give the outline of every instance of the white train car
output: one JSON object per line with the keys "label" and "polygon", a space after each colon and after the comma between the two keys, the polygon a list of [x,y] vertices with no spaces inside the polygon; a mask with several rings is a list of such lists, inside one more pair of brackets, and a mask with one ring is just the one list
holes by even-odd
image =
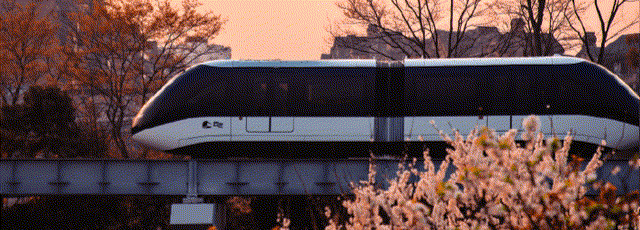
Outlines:
{"label": "white train car", "polygon": [[522,119],[531,114],[537,114],[542,122],[541,131],[548,135],[555,133],[562,137],[571,129],[575,137],[574,146],[596,147],[604,138],[608,147],[622,150],[637,149],[639,140],[639,97],[619,78],[599,65],[577,58],[556,56],[550,57],[516,58],[412,59],[401,62],[378,62],[371,60],[269,61],[243,61],[221,60],[201,64],[172,79],[145,104],[134,120],[132,128],[133,139],[154,149],[206,158],[247,157],[278,158],[308,158],[367,157],[370,151],[392,155],[404,153],[419,157],[426,146],[446,146],[428,121],[434,120],[439,128],[446,131],[453,127],[466,134],[477,125],[486,125],[502,133],[512,128],[521,129]]}

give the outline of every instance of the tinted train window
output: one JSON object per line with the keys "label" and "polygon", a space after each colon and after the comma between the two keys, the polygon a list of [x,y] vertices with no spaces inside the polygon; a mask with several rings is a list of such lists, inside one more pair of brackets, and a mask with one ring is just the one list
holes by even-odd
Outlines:
{"label": "tinted train window", "polygon": [[253,109],[249,114],[256,115],[285,116],[291,115],[289,111],[289,86],[288,79],[284,77],[276,76],[266,73],[261,76],[247,76],[249,98],[248,103],[246,106]]}
{"label": "tinted train window", "polygon": [[539,92],[537,100],[532,106],[533,113],[538,114],[547,114],[554,113],[552,109],[556,109],[557,100],[559,96],[559,90],[561,90],[558,85],[562,83],[562,82],[554,71],[553,67],[548,65],[532,65],[527,67],[528,71],[535,83],[532,85],[534,92]]}
{"label": "tinted train window", "polygon": [[366,116],[372,114],[373,88],[374,69],[350,68],[248,68],[234,71],[231,81],[233,86],[229,88],[232,113],[241,116]]}
{"label": "tinted train window", "polygon": [[592,63],[584,62],[576,65],[577,74],[585,84],[589,85],[593,88],[585,87],[589,91],[584,91],[585,96],[591,96],[586,99],[591,109],[582,112],[595,116],[605,117],[633,124],[638,124],[638,100],[636,95],[614,74],[602,67]]}
{"label": "tinted train window", "polygon": [[371,99],[364,99],[365,92],[363,85],[363,79],[359,77],[318,76],[308,78],[304,87],[304,99],[306,103],[308,112],[313,115],[324,115],[328,116],[335,115],[363,115],[363,111],[370,110],[370,103],[365,102]]}
{"label": "tinted train window", "polygon": [[552,83],[548,86],[553,94],[554,94],[550,101],[552,111],[555,113],[568,114],[575,113],[575,111],[583,111],[589,107],[586,102],[587,102],[585,92],[589,92],[590,86],[583,84],[579,82],[572,65],[559,65],[552,67],[553,71],[551,79]]}
{"label": "tinted train window", "polygon": [[432,68],[427,67],[423,68],[411,68],[407,70],[407,75],[415,80],[413,88],[415,97],[405,99],[407,100],[415,100],[414,109],[416,115],[434,115],[438,114],[453,115],[464,115],[477,114],[477,110],[479,105],[479,100],[478,88],[479,80],[476,73],[471,72],[472,69],[468,67],[460,67]]}
{"label": "tinted train window", "polygon": [[487,68],[489,84],[491,97],[487,99],[489,103],[486,106],[490,113],[497,115],[518,114],[529,114],[529,109],[534,100],[538,100],[534,97],[533,86],[534,79],[526,66],[492,66]]}
{"label": "tinted train window", "polygon": [[222,78],[218,76],[209,76],[209,80],[197,86],[200,88],[199,93],[197,94],[186,103],[191,114],[191,116],[223,116],[228,114],[228,98],[227,89],[228,83]]}
{"label": "tinted train window", "polygon": [[255,102],[251,104],[255,105],[255,113],[258,115],[268,114],[270,107],[270,99],[268,95],[268,91],[271,87],[268,82],[262,81],[255,81],[250,84],[249,89],[251,101]]}
{"label": "tinted train window", "polygon": [[227,82],[225,77],[220,74],[218,69],[203,65],[199,65],[188,70],[184,73],[172,79],[159,91],[156,94],[139,113],[140,117],[137,118],[135,122],[133,132],[143,129],[190,117],[206,115],[213,115],[222,116],[229,111],[225,108],[226,102]]}

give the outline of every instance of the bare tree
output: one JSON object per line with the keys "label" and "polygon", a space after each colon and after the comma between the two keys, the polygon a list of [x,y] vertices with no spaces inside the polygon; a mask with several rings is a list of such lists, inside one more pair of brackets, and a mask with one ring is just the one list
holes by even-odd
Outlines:
{"label": "bare tree", "polygon": [[[573,32],[577,35],[583,46],[587,57],[592,61],[603,65],[604,57],[606,53],[605,44],[612,38],[618,36],[622,32],[633,26],[638,26],[640,20],[640,16],[636,13],[635,17],[625,23],[620,22],[618,13],[622,7],[627,6],[633,7],[633,2],[640,2],[637,0],[611,0],[607,1],[597,0],[582,1],[578,0],[569,0],[570,3],[563,13],[566,18],[575,18],[576,23],[570,23],[569,26]],[[597,30],[599,37],[595,37],[595,33],[590,33],[586,20],[589,18],[596,18],[598,22]],[[583,15],[582,13],[586,8],[591,6],[595,7],[596,15]],[[600,42],[598,49],[591,49],[592,44],[595,44],[597,38]]]}
{"label": "bare tree", "polygon": [[[544,56],[551,55],[555,53],[562,53],[566,50],[571,48],[573,38],[569,32],[569,25],[576,19],[572,16],[567,16],[563,13],[569,6],[569,0],[516,0],[512,1],[503,1],[493,7],[502,14],[509,15],[512,20],[520,20],[520,22],[512,22],[511,24],[519,27],[520,32],[514,35],[518,47],[522,49],[517,56]],[[582,13],[586,9],[578,7],[575,11]]]}
{"label": "bare tree", "polygon": [[3,0],[0,5],[0,86],[2,89],[2,105],[14,105],[19,101],[27,87],[35,84],[41,79],[51,76],[54,58],[59,48],[56,36],[56,30],[57,26],[53,23],[51,14],[40,14],[38,10],[38,4],[32,3],[24,6],[13,1]]}
{"label": "bare tree", "polygon": [[86,12],[69,15],[75,25],[69,25],[72,31],[72,40],[76,41],[73,47],[67,47],[66,52],[74,64],[70,68],[73,79],[88,91],[89,102],[84,111],[92,112],[96,123],[103,117],[107,122],[111,138],[120,157],[132,157],[128,143],[128,132],[122,129],[129,126],[133,116],[150,95],[166,82],[168,78],[185,69],[190,63],[192,56],[202,55],[201,50],[196,51],[197,47],[186,41],[191,36],[210,38],[217,34],[223,23],[219,16],[210,13],[204,14],[196,12],[197,1],[183,0],[181,10],[175,9],[166,1],[153,2],[149,0],[109,0],[104,3],[96,4]]}
{"label": "bare tree", "polygon": [[[400,59],[405,57],[414,57],[431,58],[464,56],[464,52],[475,44],[475,40],[467,36],[467,31],[477,25],[473,19],[483,14],[486,9],[481,0],[346,0],[337,4],[347,19],[329,32],[336,38],[336,45],[363,53],[370,54],[390,59]],[[358,36],[349,26],[367,27],[367,36]]]}

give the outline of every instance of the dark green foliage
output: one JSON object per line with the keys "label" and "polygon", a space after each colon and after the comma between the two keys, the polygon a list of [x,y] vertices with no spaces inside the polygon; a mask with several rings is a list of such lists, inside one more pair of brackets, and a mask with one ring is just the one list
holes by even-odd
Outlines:
{"label": "dark green foliage", "polygon": [[45,87],[33,86],[24,94],[24,103],[2,107],[2,118],[0,122],[0,131],[2,142],[0,146],[0,151],[7,157],[15,157],[32,158],[38,156],[47,158],[72,157],[102,157],[106,149],[106,145],[98,130],[92,130],[79,126],[75,121],[75,110],[72,104],[72,100],[66,93],[55,87]]}
{"label": "dark green foliage", "polygon": [[165,230],[169,224],[170,204],[179,202],[179,197],[169,196],[45,196],[41,197],[34,197],[22,198],[24,202],[20,202],[8,207],[2,207],[1,229],[156,229],[160,227]]}

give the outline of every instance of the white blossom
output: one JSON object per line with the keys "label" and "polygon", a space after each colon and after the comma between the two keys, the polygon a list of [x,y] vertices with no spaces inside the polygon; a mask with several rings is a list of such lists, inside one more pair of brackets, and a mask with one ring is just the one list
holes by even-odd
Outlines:
{"label": "white blossom", "polygon": [[[415,169],[415,159],[406,165],[400,165],[397,177],[389,180],[390,187],[383,190],[374,187],[376,168],[371,164],[368,180],[353,188],[354,199],[342,202],[350,216],[346,226],[338,226],[331,217],[331,211],[325,207],[325,214],[330,220],[326,229],[337,229],[341,227],[352,229],[505,229],[513,228],[524,229],[540,228],[545,229],[584,227],[588,229],[606,229],[613,221],[601,214],[595,219],[589,219],[590,211],[599,206],[586,198],[587,184],[597,180],[597,169],[602,166],[602,148],[598,148],[583,170],[575,169],[568,159],[572,138],[568,132],[563,142],[554,137],[547,139],[539,132],[540,120],[535,116],[530,116],[523,120],[523,138],[528,141],[526,148],[515,145],[516,130],[511,130],[497,137],[494,130],[485,127],[473,129],[466,138],[454,130],[454,139],[438,129],[440,136],[454,148],[447,150],[447,156],[437,168],[426,150],[423,154],[424,160],[423,169]],[[638,201],[617,199],[615,203],[601,206],[608,210],[615,205],[628,216],[629,221],[620,225],[627,229],[640,227]],[[604,190],[611,188],[596,181],[593,185],[595,189]],[[449,166],[455,166],[455,171],[447,178],[446,171]],[[640,165],[640,160],[630,160],[629,165]],[[382,212],[388,217],[388,222],[383,221]],[[621,169],[617,167],[611,173],[618,173]],[[412,176],[418,177],[416,181],[411,181]]]}

